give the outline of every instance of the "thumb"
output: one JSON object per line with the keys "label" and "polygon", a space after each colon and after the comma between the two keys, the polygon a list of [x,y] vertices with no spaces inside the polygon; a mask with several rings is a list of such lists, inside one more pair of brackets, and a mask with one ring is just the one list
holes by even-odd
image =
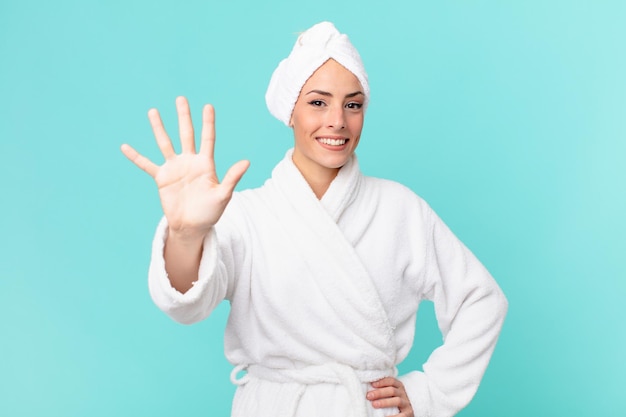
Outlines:
{"label": "thumb", "polygon": [[229,190],[233,191],[236,186],[244,174],[247,170],[250,164],[249,160],[243,160],[236,163],[230,167],[222,181],[222,185],[226,186]]}

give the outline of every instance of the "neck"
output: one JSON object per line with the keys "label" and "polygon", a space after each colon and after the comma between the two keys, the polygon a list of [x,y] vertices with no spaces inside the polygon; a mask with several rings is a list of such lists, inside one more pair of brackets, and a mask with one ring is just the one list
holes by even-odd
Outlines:
{"label": "neck", "polygon": [[295,158],[293,158],[293,162],[300,172],[318,199],[321,199],[330,186],[331,182],[334,180],[338,173],[340,168],[327,168],[314,165],[303,164]]}
{"label": "neck", "polygon": [[312,178],[308,177],[303,174],[304,177],[307,182],[318,199],[321,199],[329,188],[332,180],[337,176],[338,168],[331,177],[325,178],[321,178],[318,176]]}

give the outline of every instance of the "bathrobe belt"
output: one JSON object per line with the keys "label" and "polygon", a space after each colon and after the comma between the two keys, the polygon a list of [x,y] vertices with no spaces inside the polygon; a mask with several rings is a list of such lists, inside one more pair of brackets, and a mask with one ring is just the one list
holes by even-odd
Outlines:
{"label": "bathrobe belt", "polygon": [[[355,369],[347,365],[336,363],[329,363],[321,365],[313,365],[298,369],[273,369],[258,365],[237,365],[231,373],[231,382],[236,385],[244,385],[252,378],[256,378],[281,383],[296,383],[302,385],[297,394],[297,398],[292,399],[294,408],[292,414],[294,415],[300,398],[308,385],[318,384],[322,383],[343,385],[346,389],[350,398],[350,403],[354,405],[354,417],[364,417],[368,416],[366,405],[365,393],[362,388],[362,384],[372,382],[388,376],[397,376],[398,372],[396,368],[384,370],[365,370]],[[242,371],[248,371],[245,375],[238,378],[238,374]]]}

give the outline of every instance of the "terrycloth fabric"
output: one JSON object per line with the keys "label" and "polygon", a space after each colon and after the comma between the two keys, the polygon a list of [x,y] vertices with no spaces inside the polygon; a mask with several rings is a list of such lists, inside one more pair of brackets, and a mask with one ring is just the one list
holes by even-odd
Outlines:
{"label": "terrycloth fabric", "polygon": [[206,239],[197,283],[184,296],[172,288],[166,275],[162,253],[167,226],[162,220],[155,236],[149,282],[152,296],[158,306],[179,322],[190,323],[206,318],[223,298],[232,302],[225,338],[225,350],[228,360],[239,369],[247,369],[249,373],[235,382],[240,383],[233,404],[233,416],[313,417],[335,415],[379,417],[397,414],[397,409],[375,410],[364,397],[371,381],[396,373],[395,367],[407,356],[413,342],[418,304],[424,299],[433,300],[444,344],[433,352],[421,371],[417,370],[399,377],[405,385],[416,416],[451,416],[467,404],[475,393],[493,351],[507,308],[506,298],[488,272],[421,199],[405,187],[393,182],[362,176],[355,157],[343,167],[321,200],[317,199],[293,163],[291,150],[275,169],[270,180],[257,189],[236,193],[221,219]]}
{"label": "terrycloth fabric", "polygon": [[368,78],[359,54],[349,40],[347,35],[340,33],[331,22],[321,22],[310,28],[299,36],[289,56],[280,62],[272,76],[266,94],[266,103],[271,114],[288,126],[292,112],[303,85],[320,66],[330,59],[335,60],[355,75],[362,86],[365,99],[363,108],[366,109],[369,98],[369,87]]}
{"label": "terrycloth fabric", "polygon": [[[290,395],[275,397],[283,400],[281,405],[282,413],[275,409],[268,410],[274,415],[297,416],[299,407],[307,411],[299,414],[309,415],[318,415],[311,412],[312,407],[301,404],[302,397],[308,388],[315,385],[328,384],[341,387],[347,395],[347,401],[342,401],[351,407],[350,413],[344,412],[337,415],[360,417],[370,416],[366,403],[363,399],[368,387],[367,383],[388,376],[397,376],[397,370],[356,370],[350,366],[337,363],[329,363],[322,365],[315,365],[294,369],[277,369],[269,368],[259,365],[241,365],[234,368],[231,374],[231,380],[234,384],[242,386],[248,384],[252,381],[274,382],[293,386],[296,390]],[[248,416],[255,407],[258,400],[256,395],[243,395],[244,400],[236,402],[237,406],[233,411],[233,416]],[[238,380],[235,375],[242,370],[247,370],[248,374]],[[380,410],[376,415],[385,416],[388,411],[392,410],[396,413],[398,409]],[[333,406],[332,411],[337,413],[338,409]],[[330,410],[326,410],[323,415],[327,415]]]}

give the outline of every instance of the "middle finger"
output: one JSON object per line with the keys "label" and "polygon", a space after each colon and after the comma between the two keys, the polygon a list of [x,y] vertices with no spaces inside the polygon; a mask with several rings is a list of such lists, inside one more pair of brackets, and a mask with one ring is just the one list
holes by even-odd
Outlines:
{"label": "middle finger", "polygon": [[385,388],[380,388],[373,390],[368,393],[367,398],[371,400],[384,398],[388,398],[393,397],[398,395],[397,389],[394,387],[383,387]]}
{"label": "middle finger", "polygon": [[194,131],[188,102],[186,98],[181,96],[176,99],[176,104],[178,116],[179,127],[179,131],[182,153],[195,153]]}

